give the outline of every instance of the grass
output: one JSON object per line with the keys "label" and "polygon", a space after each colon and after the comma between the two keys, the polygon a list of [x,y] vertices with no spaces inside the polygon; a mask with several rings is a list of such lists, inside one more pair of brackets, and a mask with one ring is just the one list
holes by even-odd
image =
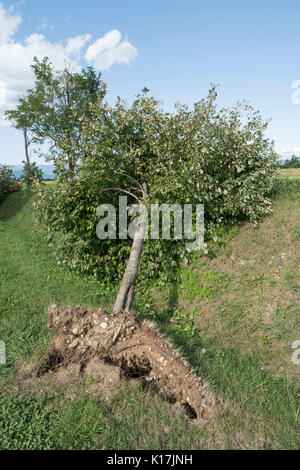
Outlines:
{"label": "grass", "polygon": [[[176,290],[173,285],[169,287],[176,302],[172,301],[172,306],[185,318],[194,315],[195,311],[200,313],[196,319],[202,339],[207,339],[225,347],[234,347],[239,354],[248,353],[255,353],[259,359],[260,366],[268,370],[271,375],[285,377],[297,386],[300,378],[300,369],[291,362],[291,346],[293,341],[300,338],[300,275],[299,271],[300,253],[299,223],[300,217],[300,180],[290,180],[284,179],[277,182],[274,194],[274,215],[263,220],[258,228],[253,228],[247,223],[243,224],[225,244],[213,247],[211,259],[205,258],[195,259],[192,265],[183,269],[183,274]],[[169,308],[169,293],[162,296],[153,292],[153,308]]]}
{"label": "grass", "polygon": [[47,400],[43,396],[36,399],[30,399],[18,396],[14,396],[10,398],[4,397],[0,397],[0,450],[18,450],[25,449],[30,450],[41,449],[48,450],[55,449],[55,444],[52,434],[52,430],[55,420],[55,413],[50,409],[46,409]]}
{"label": "grass", "polygon": [[[45,310],[49,304],[66,305],[82,304],[95,308],[110,307],[115,290],[101,285],[93,278],[83,278],[58,266],[45,241],[44,235],[40,228],[33,223],[30,198],[25,191],[10,195],[0,208],[0,338],[6,343],[7,359],[7,366],[0,366],[0,384],[3,390],[7,390],[12,384],[14,396],[8,399],[2,398],[0,405],[0,442],[4,448],[91,448],[95,449],[110,448],[162,448],[184,448],[194,442],[194,447],[204,446],[206,441],[200,432],[190,427],[183,413],[175,419],[169,404],[149,391],[145,393],[139,389],[128,391],[127,395],[121,395],[115,399],[117,410],[92,398],[87,398],[81,388],[78,391],[79,398],[70,404],[68,400],[61,397],[60,409],[55,407],[57,397],[51,398],[51,390],[47,390],[50,396],[47,400],[41,400],[39,391],[24,390],[22,384],[17,391],[14,370],[25,361],[38,360],[45,352],[50,339],[48,331]],[[55,438],[46,430],[50,416],[58,431]],[[148,422],[148,433],[143,432],[145,427],[144,419]],[[38,396],[38,408],[33,404]],[[160,435],[160,429],[169,429]],[[50,415],[45,412],[50,407],[51,411]],[[28,418],[19,420],[23,414]],[[36,433],[36,439],[30,436]]]}
{"label": "grass", "polygon": [[[229,407],[212,422],[204,425],[190,423],[182,411],[174,412],[174,407],[151,390],[142,388],[141,384],[121,390],[108,401],[87,392],[86,384],[75,384],[74,394],[50,384],[42,392],[38,382],[30,388],[25,378],[16,379],[26,363],[38,361],[45,352],[50,339],[45,310],[50,303],[111,308],[115,287],[102,285],[92,278],[82,277],[59,266],[47,245],[42,229],[34,224],[30,198],[25,191],[10,195],[0,207],[0,339],[6,341],[7,365],[0,367],[0,384],[3,393],[0,399],[0,448],[87,449],[172,449],[223,448],[299,449],[299,367],[291,364],[291,341],[300,339],[299,322],[299,244],[298,231],[300,187],[296,180],[283,179],[274,193],[275,207],[274,215],[264,221],[258,231],[246,224],[224,235],[225,242],[213,247],[211,259],[195,259],[193,265],[184,269],[178,286],[172,286],[164,296],[154,295],[155,301],[150,302],[148,290],[140,290],[133,305],[138,316],[154,321],[165,335],[169,337],[199,375],[207,379],[213,389],[225,398]],[[269,299],[273,301],[270,316],[266,316]]]}
{"label": "grass", "polygon": [[59,305],[74,305],[82,303],[88,306],[95,307],[108,304],[104,298],[107,293],[102,292],[100,284],[93,278],[84,279],[58,267],[55,259],[44,240],[43,233],[33,223],[31,206],[29,195],[25,191],[13,194],[5,200],[0,209],[0,251],[1,255],[0,276],[0,305],[1,339],[6,342],[8,367],[21,358],[34,354],[38,355],[45,350],[49,340],[49,336],[46,329],[47,321],[44,310],[52,303]]}
{"label": "grass", "polygon": [[80,395],[69,401],[64,400],[62,395],[44,393],[37,397],[14,396],[8,398],[0,398],[0,449],[14,450],[19,449],[69,450],[136,449],[195,449],[204,447],[209,437],[208,432],[190,425],[182,413],[170,413],[170,407],[163,399],[150,390],[143,390],[139,383],[133,388],[119,394],[108,404],[96,398]]}

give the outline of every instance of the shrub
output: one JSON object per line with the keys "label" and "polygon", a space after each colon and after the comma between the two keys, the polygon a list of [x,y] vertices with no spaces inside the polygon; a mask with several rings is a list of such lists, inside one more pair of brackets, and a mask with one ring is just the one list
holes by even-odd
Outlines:
{"label": "shrub", "polygon": [[14,176],[12,170],[6,165],[0,165],[0,202],[9,194],[11,193],[19,190],[21,186]]}

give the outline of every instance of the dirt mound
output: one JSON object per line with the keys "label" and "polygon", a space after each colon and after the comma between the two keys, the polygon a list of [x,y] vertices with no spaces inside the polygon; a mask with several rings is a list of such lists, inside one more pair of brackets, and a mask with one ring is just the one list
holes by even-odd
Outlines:
{"label": "dirt mound", "polygon": [[[109,382],[112,388],[118,386],[120,374],[130,378],[141,378],[146,382],[152,383],[167,399],[174,402],[179,401],[184,405],[191,417],[206,418],[214,413],[221,403],[214,395],[206,384],[190,370],[186,363],[175,350],[157,331],[151,323],[138,321],[135,315],[127,312],[121,315],[109,314],[103,310],[93,311],[78,307],[72,307],[60,309],[54,305],[48,308],[49,322],[49,327],[53,334],[53,339],[48,351],[45,363],[39,372],[42,373],[62,367],[67,367],[72,363],[80,364],[81,371],[93,377]],[[116,372],[116,365],[121,373]]]}

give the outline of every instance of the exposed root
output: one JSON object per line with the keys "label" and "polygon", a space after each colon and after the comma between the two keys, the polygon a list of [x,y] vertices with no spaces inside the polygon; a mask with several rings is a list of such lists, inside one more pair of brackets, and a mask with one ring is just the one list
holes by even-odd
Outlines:
{"label": "exposed root", "polygon": [[72,307],[60,309],[54,305],[48,308],[49,322],[49,327],[53,334],[53,340],[49,348],[45,364],[41,369],[41,373],[45,372],[50,369],[75,362],[80,364],[82,370],[91,367],[91,360],[103,361],[114,366],[118,366],[124,375],[131,378],[142,378],[145,382],[150,383],[170,401],[178,401],[182,403],[191,418],[206,418],[220,410],[221,401],[217,399],[205,382],[191,371],[187,364],[169,342],[160,335],[152,324],[148,322],[140,322],[134,314],[127,312],[121,315],[109,314],[103,310],[93,311],[78,307]]}

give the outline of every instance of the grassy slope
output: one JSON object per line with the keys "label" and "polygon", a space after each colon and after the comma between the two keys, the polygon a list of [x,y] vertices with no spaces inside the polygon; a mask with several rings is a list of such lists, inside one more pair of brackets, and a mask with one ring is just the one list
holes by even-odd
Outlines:
{"label": "grassy slope", "polygon": [[[44,309],[51,303],[62,305],[109,306],[111,293],[102,287],[93,279],[84,279],[58,266],[39,230],[33,222],[31,205],[25,192],[10,195],[0,208],[0,339],[6,342],[7,356],[7,366],[0,366],[0,383],[3,393],[0,403],[0,448],[109,448],[113,449],[132,448],[200,448],[208,444],[208,434],[189,426],[184,414],[175,415],[169,404],[149,391],[144,393],[139,385],[119,394],[109,406],[103,402],[99,403],[97,399],[84,397],[86,389],[78,385],[79,398],[65,399],[63,392],[58,395],[50,386],[48,390],[39,391],[38,405],[36,406],[30,390],[25,391],[12,372],[12,366],[24,368],[23,357],[30,361],[40,357],[44,353],[50,338],[46,326],[47,320]],[[4,393],[7,387],[21,398],[8,398]]]}
{"label": "grassy slope", "polygon": [[[168,299],[153,293],[155,299],[149,308],[149,298],[140,294],[135,303],[139,315],[154,320],[182,351],[196,371],[207,378],[216,391],[222,394],[235,409],[230,408],[211,425],[202,427],[188,423],[181,413],[175,415],[172,407],[151,391],[144,391],[138,386],[120,393],[108,404],[83,395],[85,390],[79,387],[77,396],[71,400],[62,393],[49,389],[40,393],[38,408],[34,406],[29,392],[13,382],[12,365],[16,371],[23,359],[32,360],[42,355],[49,341],[44,310],[50,303],[110,307],[114,290],[99,285],[94,279],[83,278],[58,266],[38,229],[33,223],[30,203],[25,193],[13,194],[0,206],[0,338],[7,343],[8,365],[0,367],[3,391],[7,388],[19,397],[0,400],[0,417],[9,406],[10,414],[0,423],[0,447],[51,448],[201,448],[205,447],[234,448],[299,448],[299,396],[296,383],[299,366],[291,365],[291,340],[300,339],[299,324],[299,264],[295,258],[297,254],[300,189],[282,195],[276,203],[274,216],[265,221],[263,226],[255,232],[246,224],[230,242],[216,253],[212,260],[195,260],[194,268],[183,274],[182,283],[169,289]],[[285,250],[287,241],[292,252],[287,253],[282,273],[277,265],[266,264]],[[265,298],[275,300],[267,317],[264,303]],[[268,223],[272,226],[273,234],[269,252]],[[191,334],[196,322],[200,324],[202,331]],[[195,312],[195,322],[191,318],[191,312]],[[187,327],[182,335],[182,323]]]}
{"label": "grassy slope", "polygon": [[[274,202],[274,215],[265,219],[257,229],[246,223],[231,230],[231,239],[223,246],[211,245],[210,260],[206,258],[195,259],[193,265],[183,270],[181,283],[176,287],[176,307],[188,317],[190,310],[194,310],[197,323],[204,337],[222,345],[234,347],[241,354],[247,352],[251,354],[255,353],[258,362],[274,376],[281,376],[296,384],[300,383],[300,369],[291,362],[292,342],[300,338],[300,208],[300,180],[286,183],[285,190],[279,194]],[[159,298],[159,302],[166,305],[167,295],[164,299]],[[174,297],[174,284],[172,288]]]}

